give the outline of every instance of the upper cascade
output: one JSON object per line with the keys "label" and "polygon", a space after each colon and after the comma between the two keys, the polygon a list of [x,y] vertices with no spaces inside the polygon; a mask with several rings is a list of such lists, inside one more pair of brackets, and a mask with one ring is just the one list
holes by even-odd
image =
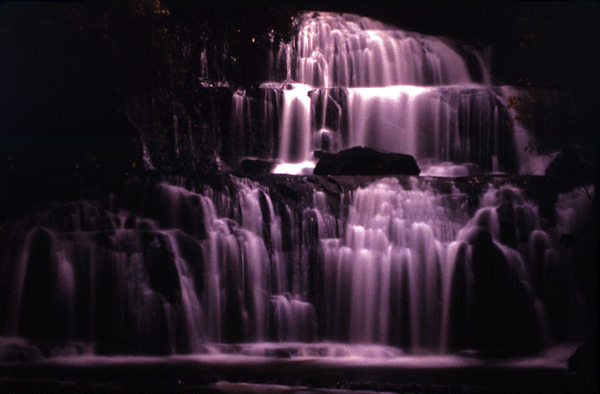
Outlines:
{"label": "upper cascade", "polygon": [[[321,12],[306,12],[299,15],[295,21],[297,33],[290,43],[281,45],[275,66],[275,74],[290,80],[316,87],[379,87],[399,85],[427,86],[477,84],[489,84],[489,73],[479,52],[456,44],[447,39],[405,31],[372,19],[352,14],[341,14]],[[285,74],[278,70],[285,69]]]}

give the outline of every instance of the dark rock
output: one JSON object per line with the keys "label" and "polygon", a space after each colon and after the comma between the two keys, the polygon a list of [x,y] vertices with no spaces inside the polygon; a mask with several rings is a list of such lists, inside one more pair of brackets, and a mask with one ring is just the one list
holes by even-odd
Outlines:
{"label": "dark rock", "polygon": [[580,378],[581,384],[582,382],[581,392],[598,393],[600,387],[600,383],[598,375],[599,361],[598,334],[595,335],[579,347],[568,360],[568,364],[569,370],[581,374]]}
{"label": "dark rock", "polygon": [[[144,257],[138,260],[135,256],[109,250],[104,251],[101,256],[104,263],[97,267],[94,287],[96,291],[95,297],[97,316],[94,320],[94,352],[100,355],[129,354],[166,355],[172,352],[171,348],[173,328],[169,325],[172,311],[179,312],[178,303],[180,299],[180,292],[174,294],[178,289],[172,289],[175,285],[172,280],[173,260],[163,241],[157,233],[156,246],[143,247],[151,250],[143,250]],[[167,299],[164,293],[173,299],[172,309],[166,307]],[[161,263],[161,258],[170,259]]]}
{"label": "dark rock", "polygon": [[598,337],[595,336],[577,348],[573,355],[568,360],[568,366],[570,370],[577,372],[596,375],[599,365],[599,358]]}
{"label": "dark rock", "polygon": [[541,348],[540,328],[535,317],[535,290],[528,282],[520,281],[514,277],[515,264],[493,240],[491,234],[488,229],[480,227],[471,235],[469,242],[472,246],[472,261],[471,268],[473,276],[472,301],[471,305],[470,332],[472,344],[484,357],[502,357],[533,354]]}
{"label": "dark rock", "polygon": [[39,348],[32,342],[24,338],[11,337],[0,338],[0,362],[27,362],[42,360],[42,354]]}
{"label": "dark rock", "polygon": [[451,350],[468,349],[469,315],[468,307],[469,303],[468,274],[468,260],[467,262],[468,246],[466,243],[462,243],[459,248],[456,256],[455,265],[455,270],[452,279],[450,298],[449,319],[449,346]]}
{"label": "dark rock", "polygon": [[147,271],[150,288],[164,296],[171,304],[175,304],[181,292],[179,280],[179,274],[176,267],[176,260],[180,256],[176,256],[173,251],[169,239],[162,234],[158,232],[156,233],[147,233],[148,236],[144,242],[143,251],[143,260]]}
{"label": "dark rock", "polygon": [[471,237],[469,241],[472,245],[472,252],[473,294],[471,333],[474,347],[487,352],[506,351],[510,345],[509,340],[511,328],[508,323],[510,315],[509,300],[510,285],[509,280],[510,275],[508,263],[500,248],[493,242],[491,233],[485,227],[480,227]]}
{"label": "dark rock", "polygon": [[368,148],[358,147],[354,147],[349,149],[341,151],[335,154],[319,153],[320,158],[314,170],[314,175],[390,175],[394,174],[411,175],[419,175],[420,170],[415,160],[412,156],[398,153],[384,153]]}
{"label": "dark rock", "polygon": [[574,148],[568,148],[561,151],[561,152],[550,164],[547,168],[545,174],[555,176],[566,178],[574,185],[585,185],[593,183],[598,174],[593,164],[586,158],[582,149]]}
{"label": "dark rock", "polygon": [[136,217],[134,215],[130,215],[126,218],[125,223],[125,228],[130,229],[131,229],[135,228],[136,221]]}
{"label": "dark rock", "polygon": [[517,250],[518,239],[517,241],[517,230],[515,224],[515,206],[514,202],[518,198],[512,189],[502,189],[498,194],[501,204],[496,210],[499,219],[500,241],[503,244]]}
{"label": "dark rock", "polygon": [[204,270],[204,257],[201,242],[185,233],[179,231],[175,233],[175,237],[180,255],[179,257],[187,262],[188,267],[193,275],[195,288],[198,294],[202,294],[204,287],[204,278],[203,274]]}
{"label": "dark rock", "polygon": [[266,349],[265,352],[265,356],[267,357],[284,358],[288,359],[293,357],[297,357],[299,352],[297,348],[290,347],[288,348],[284,348]]}
{"label": "dark rock", "polygon": [[514,208],[512,202],[505,202],[496,209],[499,220],[500,239],[501,243],[515,249],[517,248],[517,235],[516,228],[514,222],[514,214],[513,216]]}
{"label": "dark rock", "polygon": [[21,304],[19,323],[19,333],[28,338],[38,340],[68,339],[69,333],[64,324],[69,321],[66,297],[58,297],[60,285],[58,272],[61,262],[55,246],[56,235],[47,229],[40,228],[36,230],[32,238],[27,260],[24,286]]}
{"label": "dark rock", "polygon": [[271,172],[275,165],[272,161],[268,160],[259,159],[251,158],[247,158],[240,161],[239,165],[239,169],[241,172],[255,174],[267,174]]}

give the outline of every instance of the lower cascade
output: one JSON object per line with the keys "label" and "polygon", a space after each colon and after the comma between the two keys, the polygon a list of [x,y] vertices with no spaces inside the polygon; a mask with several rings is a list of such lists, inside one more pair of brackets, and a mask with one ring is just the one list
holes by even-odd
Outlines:
{"label": "lower cascade", "polygon": [[409,353],[445,353],[468,349],[505,354],[529,354],[578,336],[584,311],[570,271],[570,254],[560,243],[562,236],[579,231],[582,217],[593,202],[582,190],[559,194],[551,210],[540,208],[523,190],[507,181],[489,183],[474,193],[458,181],[410,177],[386,178],[338,194],[318,189],[301,195],[301,203],[284,198],[277,189],[248,179],[229,176],[220,189],[175,177],[130,181],[121,193],[103,199],[51,204],[15,223],[2,258],[2,337],[21,337],[40,345],[50,356],[87,353],[152,355],[229,352],[227,344],[244,344],[247,354],[280,354],[274,343],[294,343],[285,351],[294,355],[346,355],[340,345],[380,345],[379,355],[395,356],[400,349]]}

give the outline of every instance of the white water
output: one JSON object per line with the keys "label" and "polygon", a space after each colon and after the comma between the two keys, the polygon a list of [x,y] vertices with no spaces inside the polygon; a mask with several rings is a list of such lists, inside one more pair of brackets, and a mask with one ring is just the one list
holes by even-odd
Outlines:
{"label": "white water", "polygon": [[[266,188],[249,180],[233,179],[231,186],[219,192],[209,188],[187,189],[177,181],[163,181],[148,191],[135,215],[121,208],[108,211],[91,202],[69,204],[36,214],[22,230],[3,269],[10,279],[6,335],[55,338],[53,327],[63,327],[60,338],[89,344],[100,354],[204,353],[208,344],[254,342],[259,350],[262,342],[276,342],[376,344],[404,349],[413,353],[439,353],[469,347],[488,346],[496,328],[477,321],[482,312],[474,301],[487,299],[490,286],[505,290],[481,307],[503,314],[503,305],[508,308],[503,334],[515,340],[515,351],[526,337],[542,346],[549,346],[548,307],[552,316],[576,316],[576,306],[565,312],[553,303],[557,296],[567,304],[578,301],[567,286],[568,258],[557,246],[560,236],[578,231],[590,203],[584,192],[559,197],[556,227],[545,228],[536,205],[524,197],[522,191],[510,185],[488,187],[473,215],[465,208],[469,197],[452,186],[441,194],[428,182],[414,178],[402,185],[395,179],[384,179],[339,198],[349,201],[347,215],[343,209],[337,217],[331,212],[331,202],[325,192],[315,192],[311,201],[296,209],[272,201]],[[57,300],[56,313],[36,317],[36,327],[30,326],[38,297]],[[56,285],[39,291],[39,279],[30,274],[32,264],[44,266]],[[32,250],[37,238],[48,239],[48,255]],[[501,275],[498,280],[480,275],[488,269]],[[487,264],[478,249],[491,259],[489,268],[477,268]],[[483,340],[473,342],[470,336],[483,332]]]}
{"label": "white water", "polygon": [[[519,93],[508,87],[493,88],[489,71],[481,53],[444,38],[427,36],[405,31],[359,15],[317,12],[300,14],[295,21],[296,33],[291,42],[281,45],[271,75],[286,75],[285,81],[263,83],[262,89],[282,92],[283,98],[277,122],[273,113],[248,114],[237,108],[233,112],[246,117],[265,116],[263,123],[277,123],[279,144],[275,153],[278,165],[273,172],[295,174],[310,173],[316,162],[313,152],[317,149],[334,152],[356,146],[366,146],[382,151],[413,155],[427,175],[458,176],[472,173],[473,166],[480,169],[476,172],[542,174],[550,160],[525,152],[531,138],[522,125],[516,125],[516,132],[509,126],[517,116],[516,108],[507,108],[508,96]],[[266,108],[276,108],[277,104],[272,101],[264,104]],[[233,104],[235,108],[241,105],[237,96]]]}
{"label": "white water", "polygon": [[[296,20],[297,34],[290,43],[283,46],[278,55],[280,63],[286,67],[287,78],[316,87],[344,87],[410,85],[445,85],[471,83],[473,79],[464,60],[450,41],[401,30],[372,19],[350,14],[338,14],[318,12],[301,14]],[[485,81],[489,80],[481,57],[473,54],[477,66]]]}
{"label": "white water", "polygon": [[306,85],[293,84],[295,85],[287,85],[283,92],[283,110],[281,116],[281,129],[288,131],[281,134],[281,139],[279,149],[280,159],[285,162],[289,162],[296,163],[304,161],[312,154],[311,145],[311,101],[308,92],[312,89]]}
{"label": "white water", "polygon": [[[229,178],[218,191],[206,186],[193,187],[179,179],[164,179],[156,184],[138,185],[136,193],[113,196],[110,203],[84,201],[53,206],[22,219],[11,236],[2,267],[7,298],[0,304],[7,317],[2,334],[46,342],[83,343],[97,354],[192,354],[238,352],[247,355],[285,354],[316,357],[394,358],[403,353],[436,354],[466,349],[534,351],[549,345],[552,328],[548,315],[577,323],[577,305],[566,311],[555,300],[578,304],[568,284],[570,257],[560,246],[560,237],[577,232],[589,211],[589,200],[583,192],[559,196],[554,226],[520,190],[512,185],[488,186],[482,195],[462,193],[451,181],[439,190],[427,179],[412,178],[401,184],[397,179],[384,179],[337,197],[318,190],[311,197],[299,196],[284,183],[277,192],[287,196],[273,200],[267,187],[246,179]],[[355,145],[415,155],[429,176],[458,176],[507,171],[536,173],[544,169],[521,150],[528,139],[525,129],[511,133],[504,124],[517,113],[506,109],[508,97],[518,92],[511,88],[493,88],[480,56],[470,51],[480,68],[481,79],[469,75],[466,59],[446,40],[405,32],[362,17],[321,13],[314,17],[306,13],[298,19],[298,37],[281,48],[280,58],[289,79],[264,84],[263,125],[277,117],[279,131],[277,172],[291,173],[311,171],[315,150],[335,151]],[[254,137],[251,103],[243,91],[233,97],[232,128],[247,140]]]}

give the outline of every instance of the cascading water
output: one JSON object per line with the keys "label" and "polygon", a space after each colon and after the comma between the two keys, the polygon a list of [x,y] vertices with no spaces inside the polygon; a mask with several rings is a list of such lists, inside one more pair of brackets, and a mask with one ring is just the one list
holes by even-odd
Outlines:
{"label": "cascading water", "polygon": [[[555,325],[575,309],[572,291],[560,284],[568,270],[558,243],[561,234],[574,232],[586,201],[565,199],[557,211],[556,227],[544,226],[537,206],[512,185],[489,186],[480,199],[479,208],[469,215],[470,196],[448,180],[442,193],[430,181],[383,179],[332,201],[323,191],[316,191],[306,203],[293,208],[282,200],[272,200],[268,189],[254,182],[233,177],[228,187],[219,192],[205,186],[191,187],[175,179],[135,186],[118,200],[103,203],[89,201],[53,206],[22,221],[4,257],[3,278],[9,296],[1,307],[9,312],[3,329],[4,335],[21,336],[43,342],[61,341],[88,344],[84,347],[101,354],[148,354],[205,353],[222,343],[317,342],[389,345],[416,353],[451,351],[470,348],[517,353],[539,350],[553,338],[564,338]],[[336,218],[331,209],[343,213]]]}
{"label": "cascading water", "polygon": [[[478,82],[489,81],[489,76],[480,55],[473,51],[461,55],[458,51],[467,51],[455,47],[449,41],[416,33],[403,31],[371,19],[352,14],[314,13],[309,12],[300,15],[296,20],[297,35],[291,43],[285,44],[279,54],[275,72],[278,67],[285,68],[285,78],[316,87],[379,87],[399,85],[426,86],[463,84],[474,83],[472,74],[477,74]],[[464,60],[470,56],[470,65]],[[474,68],[473,73],[468,67]]]}
{"label": "cascading water", "polygon": [[[98,355],[228,355],[292,357],[369,357],[389,360],[403,355],[446,354],[473,350],[495,355],[534,354],[553,343],[580,338],[584,310],[570,270],[574,260],[563,239],[579,232],[593,201],[578,189],[545,202],[506,177],[474,177],[461,180],[407,177],[376,178],[257,176],[253,180],[212,172],[203,182],[174,177],[130,179],[123,192],[102,199],[48,204],[11,225],[0,258],[0,362],[8,359],[13,338],[25,339],[47,356]],[[518,93],[513,87],[494,87],[481,53],[444,39],[406,32],[363,17],[348,14],[304,13],[296,19],[294,39],[272,54],[271,79],[254,90],[230,92],[227,81],[207,82],[220,68],[207,63],[207,42],[200,53],[202,92],[216,111],[201,128],[191,117],[173,115],[174,159],[185,160],[186,155],[201,163],[193,147],[236,136],[214,149],[231,163],[243,156],[277,159],[276,172],[291,174],[307,172],[314,166],[314,151],[334,152],[357,145],[414,155],[427,176],[455,177],[500,172],[515,174],[543,171],[543,164],[520,153],[527,140],[525,129],[512,132],[508,123],[517,117],[507,98]],[[153,146],[142,141],[148,169],[154,169],[148,152]],[[208,139],[193,133],[199,128],[212,133]]]}
{"label": "cascading water", "polygon": [[[545,168],[530,163],[533,159],[520,153],[529,141],[525,130],[510,128],[517,113],[507,111],[507,98],[519,91],[493,87],[488,68],[480,52],[445,39],[404,31],[368,18],[350,14],[319,13],[302,13],[295,21],[295,35],[291,42],[281,45],[271,70],[272,81],[262,84],[264,90],[282,91],[283,97],[277,119],[272,117],[264,122],[278,124],[278,147],[273,154],[278,164],[275,173],[310,173],[316,161],[314,151],[336,151],[356,146],[364,146],[384,151],[413,155],[422,167],[424,175],[462,176],[480,173],[543,173]],[[250,117],[262,117],[265,113],[253,113]],[[277,107],[271,101],[264,106]]]}

